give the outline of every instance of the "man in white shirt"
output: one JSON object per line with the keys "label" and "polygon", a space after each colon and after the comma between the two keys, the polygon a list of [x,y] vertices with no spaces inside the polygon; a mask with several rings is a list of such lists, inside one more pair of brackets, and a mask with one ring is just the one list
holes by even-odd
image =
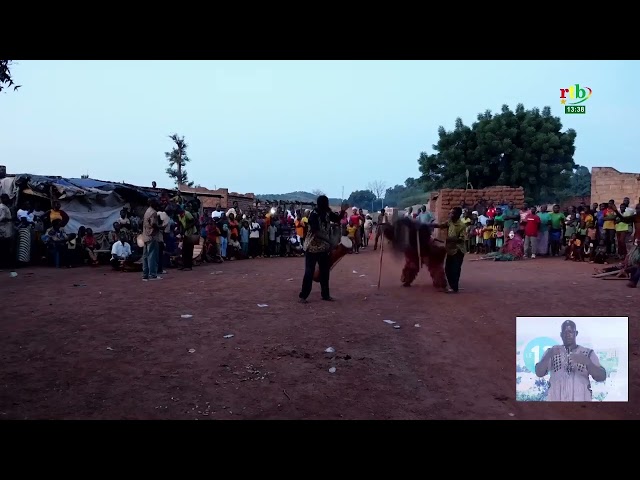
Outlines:
{"label": "man in white shirt", "polygon": [[261,228],[254,215],[251,220],[250,226],[249,247],[249,258],[255,258],[261,255],[260,233]]}
{"label": "man in white shirt", "polygon": [[125,241],[126,236],[124,232],[119,233],[119,240],[113,244],[111,252],[112,257],[110,261],[111,264],[114,269],[119,270],[124,268],[125,263],[131,263],[135,260],[132,259],[132,253],[130,244]]}
{"label": "man in white shirt", "polygon": [[23,203],[23,208],[18,210],[16,216],[18,221],[20,221],[23,217],[28,222],[26,223],[32,224],[34,221],[34,216],[33,209],[28,201]]}
{"label": "man in white shirt", "polygon": [[221,211],[221,207],[219,204],[216,208],[216,209],[212,214],[212,219],[219,219],[221,216],[223,212]]}

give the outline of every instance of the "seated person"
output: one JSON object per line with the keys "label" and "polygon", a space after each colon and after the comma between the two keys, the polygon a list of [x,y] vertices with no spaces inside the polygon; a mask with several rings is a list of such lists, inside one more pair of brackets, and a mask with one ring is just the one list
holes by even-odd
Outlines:
{"label": "seated person", "polygon": [[67,235],[63,228],[61,227],[62,221],[58,219],[52,221],[52,225],[46,232],[42,239],[49,251],[53,256],[55,267],[58,268],[63,264],[71,269],[73,256],[69,251],[73,252],[76,247],[76,235],[74,234]]}
{"label": "seated person", "polygon": [[82,240],[82,245],[85,252],[88,256],[93,265],[98,265],[98,257],[96,252],[95,252],[97,244],[96,239],[91,228],[87,228],[85,235]]}
{"label": "seated person", "polygon": [[127,268],[134,269],[134,264],[141,257],[132,253],[131,246],[126,240],[126,235],[121,231],[119,240],[112,246],[110,263],[115,270]]}
{"label": "seated person", "polygon": [[122,209],[120,213],[120,217],[117,221],[118,224],[123,228],[130,229],[131,227],[131,221],[128,217],[128,211],[125,207],[125,209]]}
{"label": "seated person", "polygon": [[565,260],[583,261],[583,256],[584,248],[581,241],[574,232],[574,234],[572,234],[567,247],[565,250]]}

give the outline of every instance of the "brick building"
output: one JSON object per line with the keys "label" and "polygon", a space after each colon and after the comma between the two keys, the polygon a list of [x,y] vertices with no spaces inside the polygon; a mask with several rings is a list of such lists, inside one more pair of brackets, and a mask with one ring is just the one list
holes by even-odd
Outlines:
{"label": "brick building", "polygon": [[215,209],[219,204],[223,210],[233,207],[235,201],[238,203],[238,207],[244,211],[246,211],[255,206],[255,195],[252,193],[243,194],[235,192],[229,192],[227,188],[222,188],[213,190],[202,187],[186,187],[184,186],[180,189],[182,193],[195,194],[201,202],[202,208],[210,211]]}
{"label": "brick building", "polygon": [[615,200],[617,204],[621,203],[624,197],[629,197],[633,206],[640,202],[640,173],[623,173],[611,167],[593,167],[591,181],[591,203],[606,203],[611,199]]}

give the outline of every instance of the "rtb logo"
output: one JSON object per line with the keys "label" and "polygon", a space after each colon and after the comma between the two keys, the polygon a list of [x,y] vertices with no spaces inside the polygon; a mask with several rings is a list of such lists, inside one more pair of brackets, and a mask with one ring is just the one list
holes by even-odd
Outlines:
{"label": "rtb logo", "polygon": [[592,94],[592,89],[588,87],[582,88],[579,84],[575,84],[575,85],[568,88],[560,88],[560,100],[562,105],[576,105],[580,104],[584,102],[590,98]]}

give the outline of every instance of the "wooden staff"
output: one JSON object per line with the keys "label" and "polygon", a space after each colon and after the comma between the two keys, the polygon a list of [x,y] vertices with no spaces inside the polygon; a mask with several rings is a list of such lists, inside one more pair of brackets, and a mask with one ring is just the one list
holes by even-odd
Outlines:
{"label": "wooden staff", "polygon": [[420,272],[421,266],[421,255],[420,236],[420,230],[418,227],[417,232],[417,242],[418,262],[418,273]]}
{"label": "wooden staff", "polygon": [[379,271],[377,288],[380,289],[381,283],[382,264],[383,260],[383,255],[385,239],[386,238],[382,237],[381,247],[380,254]]}

